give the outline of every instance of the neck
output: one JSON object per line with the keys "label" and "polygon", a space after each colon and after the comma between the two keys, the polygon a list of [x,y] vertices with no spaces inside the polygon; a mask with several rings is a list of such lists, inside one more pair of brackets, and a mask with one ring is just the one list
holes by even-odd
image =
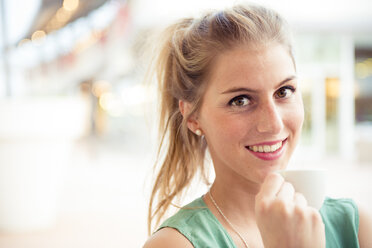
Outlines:
{"label": "neck", "polygon": [[[255,194],[249,193],[242,194],[238,192],[235,194],[231,194],[232,190],[228,190],[224,187],[226,194],[220,194],[224,192],[218,190],[218,184],[215,182],[209,192],[204,197],[205,201],[214,215],[218,218],[220,222],[225,228],[227,230],[237,246],[242,247],[263,247],[263,245],[260,232],[257,226],[254,209],[255,207]],[[240,195],[240,197],[235,197],[232,195]],[[217,200],[215,199],[215,195],[218,195]]]}
{"label": "neck", "polygon": [[217,177],[212,186],[210,190],[213,197],[220,208],[230,221],[234,223],[238,226],[245,226],[255,224],[255,197],[261,185],[245,180],[240,181],[236,180],[234,184],[221,181]]}

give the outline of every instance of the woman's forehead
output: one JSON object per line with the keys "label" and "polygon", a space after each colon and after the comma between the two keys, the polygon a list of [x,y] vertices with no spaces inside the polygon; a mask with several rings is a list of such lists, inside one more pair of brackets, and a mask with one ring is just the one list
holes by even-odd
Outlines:
{"label": "woman's forehead", "polygon": [[268,82],[275,84],[283,80],[296,74],[294,65],[291,57],[286,49],[280,45],[273,45],[269,46],[264,46],[260,49],[252,49],[244,47],[239,47],[235,49],[224,52],[218,55],[211,68],[209,80],[209,85],[219,91],[224,91],[226,87],[237,86],[243,86],[248,84],[252,87],[259,87]]}

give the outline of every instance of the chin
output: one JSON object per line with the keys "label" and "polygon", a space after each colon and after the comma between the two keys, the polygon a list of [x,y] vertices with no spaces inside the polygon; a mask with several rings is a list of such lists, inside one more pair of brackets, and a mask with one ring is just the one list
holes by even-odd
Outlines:
{"label": "chin", "polygon": [[271,161],[271,164],[268,166],[264,166],[262,172],[263,177],[265,177],[270,173],[275,172],[277,171],[286,169],[288,164],[288,159],[284,159],[280,161]]}
{"label": "chin", "polygon": [[273,172],[280,170],[280,168],[276,166],[269,166],[271,167],[266,167],[266,169],[262,170],[261,169],[258,173],[258,183],[263,183],[263,182],[267,175]]}

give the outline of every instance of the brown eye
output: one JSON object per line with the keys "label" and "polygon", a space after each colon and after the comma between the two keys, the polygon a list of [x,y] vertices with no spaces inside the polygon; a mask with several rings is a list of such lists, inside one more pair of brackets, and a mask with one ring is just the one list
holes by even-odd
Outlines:
{"label": "brown eye", "polygon": [[247,96],[238,96],[234,98],[230,101],[230,105],[235,106],[242,107],[240,106],[245,106],[249,104],[249,100]]}
{"label": "brown eye", "polygon": [[276,93],[276,96],[279,98],[287,98],[291,96],[294,92],[294,89],[290,87],[282,87],[284,88],[280,88]]}

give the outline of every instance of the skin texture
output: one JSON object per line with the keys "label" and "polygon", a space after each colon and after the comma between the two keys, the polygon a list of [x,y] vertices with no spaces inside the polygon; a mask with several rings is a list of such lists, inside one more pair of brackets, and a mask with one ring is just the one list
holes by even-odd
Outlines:
{"label": "skin texture", "polygon": [[193,245],[182,235],[177,231],[171,228],[164,228],[157,232],[149,238],[143,248],[175,248],[179,247],[186,248],[193,248]]}
{"label": "skin texture", "polygon": [[[295,78],[296,74],[292,60],[284,48],[279,45],[272,45],[267,48],[263,47],[257,51],[244,47],[235,49],[222,54],[213,66],[212,75],[204,97],[204,101],[195,124],[204,132],[217,174],[216,185],[221,179],[223,184],[229,185],[234,184],[239,179],[249,185],[253,192],[258,190],[262,182],[269,172],[285,168],[299,139],[304,116],[302,100],[299,90],[293,92],[285,86],[297,88],[297,80],[290,78]],[[247,146],[265,142],[283,140],[287,139],[282,156],[278,160],[266,161],[258,158],[248,151]],[[228,103],[233,99],[240,96],[237,100],[243,101],[243,106],[235,106]],[[233,89],[246,89],[254,90],[254,92],[243,90],[236,91]]]}
{"label": "skin texture", "polygon": [[[255,49],[248,47],[239,47],[220,54],[214,62],[200,111],[188,120],[188,128],[194,132],[199,128],[206,139],[214,165],[216,177],[211,189],[212,196],[224,213],[244,237],[250,247],[287,247],[325,247],[324,225],[320,215],[316,209],[307,206],[305,198],[294,190],[292,185],[286,182],[276,171],[285,168],[299,140],[304,116],[302,99],[298,87],[295,68],[292,60],[288,53],[282,46],[275,44]],[[164,228],[153,235],[143,247],[192,247],[191,243],[182,235],[175,230],[168,228]],[[272,160],[262,160],[248,150],[247,146],[280,140],[284,141],[281,156]],[[241,240],[216,209],[207,194],[203,198],[211,211],[229,233],[237,247],[245,247]],[[191,103],[180,101],[180,109],[184,117],[191,108]],[[371,224],[362,222],[361,229]]]}
{"label": "skin texture", "polygon": [[360,246],[361,248],[365,248],[372,247],[372,234],[371,236],[372,230],[372,216],[370,212],[370,207],[369,207],[365,204],[360,204],[358,205],[359,215],[359,230],[358,235]]}

